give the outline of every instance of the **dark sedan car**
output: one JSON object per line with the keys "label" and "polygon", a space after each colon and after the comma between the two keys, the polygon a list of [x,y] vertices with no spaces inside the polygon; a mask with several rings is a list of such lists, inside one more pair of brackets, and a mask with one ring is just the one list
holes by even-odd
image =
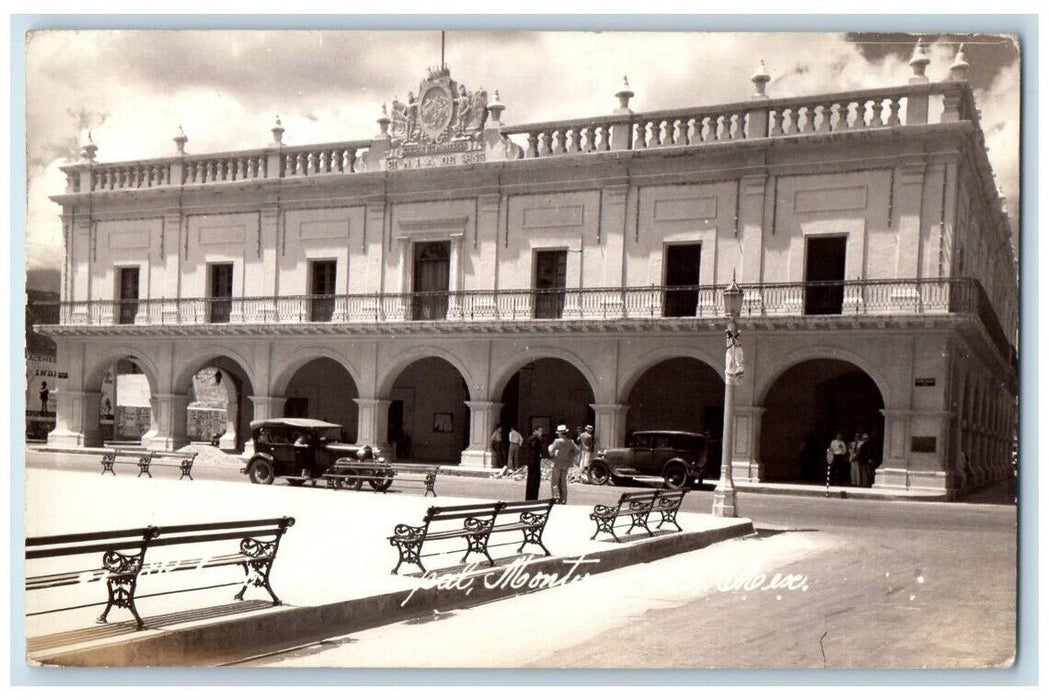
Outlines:
{"label": "dark sedan car", "polygon": [[606,449],[597,453],[589,466],[589,478],[594,483],[603,484],[610,480],[617,484],[622,484],[635,478],[640,481],[660,479],[667,488],[680,488],[702,480],[716,469],[716,465],[711,464],[712,442],[705,434],[677,431],[637,431],[630,436],[626,447]]}
{"label": "dark sedan car", "polygon": [[241,472],[247,474],[252,483],[270,484],[277,478],[286,478],[290,483],[299,484],[314,480],[335,467],[340,460],[340,467],[349,463],[377,465],[385,462],[378,450],[366,445],[356,445],[341,442],[342,426],[318,420],[299,418],[277,418],[251,422],[251,429],[255,453]]}

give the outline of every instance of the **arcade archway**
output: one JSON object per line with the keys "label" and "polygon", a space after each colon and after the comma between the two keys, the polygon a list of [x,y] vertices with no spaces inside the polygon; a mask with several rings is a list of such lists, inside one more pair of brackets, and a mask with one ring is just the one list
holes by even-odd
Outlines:
{"label": "arcade archway", "polygon": [[254,414],[254,408],[248,397],[253,394],[251,381],[239,363],[228,357],[219,355],[208,360],[195,363],[196,369],[177,386],[178,392],[191,397],[187,409],[186,433],[191,441],[212,442],[225,451],[242,451],[246,442],[250,437],[250,424]]}
{"label": "arcade archway", "polygon": [[356,443],[358,431],[358,406],[355,399],[359,398],[358,388],[350,373],[334,359],[322,357],[307,362],[293,374],[284,393],[286,398],[283,416],[291,417],[314,418],[341,425],[343,440]]}
{"label": "arcade archway", "polygon": [[720,439],[722,429],[725,386],[717,371],[699,360],[685,356],[661,361],[644,372],[631,389],[627,402],[629,406],[626,423],[627,431],[650,430],[677,430],[693,432],[705,432]]}
{"label": "arcade archway", "polygon": [[552,433],[559,423],[568,426],[571,431],[594,422],[594,414],[591,404],[595,401],[593,391],[586,378],[580,370],[567,361],[559,358],[541,358],[525,365],[512,375],[504,388],[500,399],[503,405],[500,417],[500,423],[505,439],[510,427],[514,426],[526,436],[537,424],[542,426],[548,439],[552,439]]}
{"label": "arcade archway", "polygon": [[458,465],[469,438],[467,403],[469,399],[468,387],[461,373],[448,361],[438,357],[428,357],[414,362],[399,373],[390,390],[387,440],[398,459]]}
{"label": "arcade archway", "polygon": [[874,381],[860,368],[848,362],[832,359],[815,359],[801,362],[784,371],[770,387],[765,397],[761,428],[760,457],[763,467],[762,481],[781,482],[825,483],[827,474],[826,451],[835,434],[841,433],[847,443],[857,433],[868,433],[871,439],[871,452],[875,466],[881,463],[884,421],[881,411],[884,407],[884,400]]}

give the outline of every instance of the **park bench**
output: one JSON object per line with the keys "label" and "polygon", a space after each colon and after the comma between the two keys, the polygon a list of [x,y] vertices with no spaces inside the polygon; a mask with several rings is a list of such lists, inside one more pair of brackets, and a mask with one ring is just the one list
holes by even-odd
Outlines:
{"label": "park bench", "polygon": [[[145,465],[144,473],[151,478],[150,468],[156,465],[177,467],[182,471],[179,480],[187,477],[193,480],[191,472],[197,453],[193,452],[167,451],[153,450],[149,462]],[[139,477],[144,472],[140,472]]]}
{"label": "park bench", "polygon": [[[244,576],[233,582],[202,586],[206,588],[233,585],[242,586],[234,598],[241,601],[249,586],[264,588],[277,606],[281,604],[270,584],[270,574],[282,535],[296,522],[290,517],[272,519],[193,524],[81,533],[27,538],[25,544],[27,591],[43,591],[52,588],[105,581],[108,595],[105,607],[96,622],[105,623],[113,607],[129,609],[140,629],[145,625],[136,607],[136,596],[142,577],[227,566],[241,566]],[[101,603],[38,610],[27,615],[62,612],[83,607],[92,607]],[[194,591],[203,588],[185,588],[152,593],[138,598]],[[172,546],[167,558],[161,557],[158,549]]]}
{"label": "park bench", "polygon": [[387,492],[394,482],[406,485],[416,485],[424,489],[424,495],[432,495],[436,497],[435,484],[439,468],[434,466],[385,465],[381,466],[365,465],[351,459],[344,458],[336,461],[331,470],[321,476],[327,481],[327,487],[332,489],[349,488],[360,490],[363,483],[367,482],[375,492]]}
{"label": "park bench", "polygon": [[423,547],[426,542],[464,540],[466,549],[437,552],[432,554],[446,554],[464,552],[460,562],[465,562],[470,553],[483,554],[491,566],[496,565],[489,552],[489,539],[493,533],[522,533],[522,542],[517,552],[523,551],[525,544],[536,544],[549,556],[549,552],[542,542],[542,534],[555,500],[549,499],[541,501],[500,502],[428,508],[421,527],[398,523],[389,539],[390,545],[398,548],[399,560],[391,573],[396,574],[403,563],[415,563],[422,572],[427,572],[421,561]]}
{"label": "park bench", "polygon": [[114,465],[118,463],[133,464],[139,468],[138,477],[144,474],[152,478],[150,467],[157,464],[164,466],[174,466],[180,468],[181,472],[180,480],[188,476],[192,480],[191,470],[198,453],[127,448],[113,448],[102,454],[103,475],[108,472],[115,476]]}
{"label": "park bench", "polygon": [[628,534],[636,528],[642,528],[651,536],[655,535],[647,522],[652,514],[658,514],[661,518],[656,530],[668,523],[673,524],[680,532],[682,529],[675,519],[687,489],[678,489],[662,490],[656,489],[628,492],[624,492],[614,506],[599,504],[595,506],[589,518],[595,522],[596,530],[591,539],[595,539],[602,531],[611,535],[618,543],[620,539],[614,528],[628,524],[625,519],[629,519]]}
{"label": "park bench", "polygon": [[139,468],[139,477],[143,473],[147,473],[152,455],[152,451],[139,448],[112,448],[103,453],[101,460],[102,466],[102,475],[108,472],[115,476],[114,465],[118,463],[127,464],[133,464]]}

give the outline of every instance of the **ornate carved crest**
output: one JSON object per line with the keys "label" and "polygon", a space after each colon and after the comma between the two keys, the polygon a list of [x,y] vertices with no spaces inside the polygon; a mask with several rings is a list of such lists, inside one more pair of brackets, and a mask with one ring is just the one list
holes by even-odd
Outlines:
{"label": "ornate carved crest", "polygon": [[442,144],[457,141],[476,141],[483,129],[487,118],[487,92],[482,89],[470,93],[463,85],[451,79],[448,68],[430,69],[429,77],[420,84],[418,97],[410,92],[407,103],[394,99],[391,117],[391,137],[406,146]]}

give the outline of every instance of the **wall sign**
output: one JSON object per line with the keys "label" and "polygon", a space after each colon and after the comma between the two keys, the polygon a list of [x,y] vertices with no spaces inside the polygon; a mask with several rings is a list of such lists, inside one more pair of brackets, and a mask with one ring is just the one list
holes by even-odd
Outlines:
{"label": "wall sign", "polygon": [[921,377],[915,378],[914,385],[917,387],[931,387],[936,385],[936,379],[933,377]]}
{"label": "wall sign", "polygon": [[932,436],[912,436],[911,441],[911,452],[920,453],[936,453],[936,437]]}

